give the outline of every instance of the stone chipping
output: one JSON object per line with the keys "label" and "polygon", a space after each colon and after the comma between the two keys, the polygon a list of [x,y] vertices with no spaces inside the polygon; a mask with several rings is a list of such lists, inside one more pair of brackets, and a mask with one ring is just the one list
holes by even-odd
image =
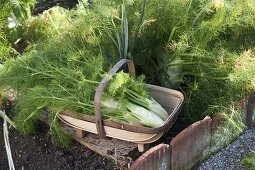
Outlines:
{"label": "stone chipping", "polygon": [[193,169],[200,170],[245,170],[245,168],[240,162],[245,154],[249,154],[250,153],[255,152],[255,128],[251,129],[247,129],[242,132],[239,137],[226,147],[208,158],[208,159],[198,165]]}

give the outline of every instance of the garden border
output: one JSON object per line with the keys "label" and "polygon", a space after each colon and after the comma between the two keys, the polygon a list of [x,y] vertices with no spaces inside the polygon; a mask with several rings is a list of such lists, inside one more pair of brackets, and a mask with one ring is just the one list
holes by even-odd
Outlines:
{"label": "garden border", "polygon": [[[158,162],[162,162],[162,158],[166,159],[164,155],[158,155],[167,147],[171,148],[167,150],[171,153],[167,153],[169,162],[168,167],[164,167],[163,169],[180,170],[186,170],[190,169],[196,165],[200,161],[206,158],[211,154],[212,154],[210,150],[213,146],[212,141],[212,137],[218,127],[220,127],[222,123],[222,119],[218,114],[212,118],[208,116],[203,119],[193,123],[178,134],[173,139],[169,144],[164,145],[160,144],[150,149],[142,155],[131,165],[130,170],[154,170],[155,166],[150,168],[148,168],[147,164],[153,164],[150,162]],[[248,96],[248,98],[243,100],[239,102],[245,114],[246,120],[246,124],[247,128],[251,128],[255,125],[251,122],[253,121],[252,115],[255,103],[255,91]],[[154,165],[158,165],[157,163]]]}

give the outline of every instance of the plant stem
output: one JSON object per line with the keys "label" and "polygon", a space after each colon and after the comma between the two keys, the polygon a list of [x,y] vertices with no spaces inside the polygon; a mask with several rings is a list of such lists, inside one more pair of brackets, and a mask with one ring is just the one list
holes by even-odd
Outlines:
{"label": "plant stem", "polygon": [[134,36],[132,40],[133,40],[131,44],[130,51],[131,54],[133,54],[133,53],[135,42],[138,36],[139,30],[140,30],[143,23],[144,19],[145,8],[147,0],[143,0],[143,3],[141,9],[141,14],[139,19],[138,26],[136,28]]}

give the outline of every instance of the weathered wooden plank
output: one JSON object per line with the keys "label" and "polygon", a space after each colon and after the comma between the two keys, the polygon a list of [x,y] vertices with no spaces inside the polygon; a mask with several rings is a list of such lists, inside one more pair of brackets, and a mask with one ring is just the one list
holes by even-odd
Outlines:
{"label": "weathered wooden plank", "polygon": [[164,144],[160,144],[152,148],[139,157],[131,166],[129,170],[169,170],[171,165],[170,166],[171,160],[171,149],[170,145]]}
{"label": "weathered wooden plank", "polygon": [[249,96],[247,100],[248,100],[246,104],[247,109],[246,116],[246,124],[248,128],[252,128],[254,126],[253,121],[253,116],[255,105],[255,92],[252,92]]}
{"label": "weathered wooden plank", "polygon": [[172,140],[170,144],[172,149],[171,164],[171,169],[174,170],[186,170],[191,169],[202,157],[203,159],[203,153],[210,144],[211,138],[211,132],[212,120],[210,117],[209,119],[205,119],[194,123],[180,133]]}

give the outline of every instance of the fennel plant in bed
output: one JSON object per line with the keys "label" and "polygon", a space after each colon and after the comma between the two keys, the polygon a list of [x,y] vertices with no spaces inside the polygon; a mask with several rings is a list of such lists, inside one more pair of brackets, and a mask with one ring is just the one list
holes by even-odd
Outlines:
{"label": "fennel plant in bed", "polygon": [[[255,35],[254,19],[255,9],[255,1],[251,0],[234,0],[230,1],[206,0],[155,0],[146,2],[144,18],[133,52],[133,59],[136,64],[142,71],[148,79],[165,87],[176,88],[181,88],[186,98],[184,110],[185,114],[184,119],[196,121],[208,115],[212,116],[221,111],[218,106],[225,106],[230,105],[234,101],[239,100],[247,95],[249,92],[254,91],[254,76],[249,72],[253,72],[255,63],[248,60],[250,59],[242,55],[248,51],[254,51],[255,44],[252,37]],[[129,24],[131,28],[136,18],[142,14],[139,11],[139,3],[134,3],[134,5],[127,6],[127,13],[138,13],[137,16],[130,17]],[[235,63],[239,63],[244,66],[249,64],[254,66],[242,70],[242,74],[238,75],[235,72],[238,65]],[[238,62],[243,57],[243,62]],[[140,3],[144,0],[139,0]]]}
{"label": "fennel plant in bed", "polygon": [[[113,46],[111,40],[108,41],[103,33],[112,22],[107,17],[103,21],[101,14],[97,14],[92,11],[85,11],[88,13],[80,13],[81,16],[77,18],[77,13],[73,15],[69,19],[71,23],[65,32],[36,43],[20,56],[15,59],[11,59],[5,62],[0,75],[1,85],[5,88],[11,88],[19,92],[15,104],[15,124],[18,129],[25,133],[30,133],[34,131],[36,127],[36,122],[47,112],[49,113],[48,118],[51,132],[61,142],[67,141],[66,135],[62,132],[57,121],[57,114],[64,110],[69,110],[84,114],[94,115],[93,102],[96,87],[104,76],[110,76],[106,73],[112,67],[109,64],[109,59],[105,44],[111,42],[107,47]],[[143,82],[143,76],[135,80],[122,71],[112,77],[106,90],[103,96],[102,109],[104,119],[111,119],[137,125],[141,125],[151,127],[157,127],[162,125],[168,116],[165,110],[155,101],[149,96]],[[114,107],[108,104],[115,103]]]}
{"label": "fennel plant in bed", "polygon": [[[9,86],[19,91],[20,95],[17,97],[16,106],[18,110],[15,119],[16,126],[23,132],[30,132],[36,124],[36,120],[40,118],[45,110],[45,108],[49,108],[49,119],[51,130],[58,137],[63,138],[63,135],[59,129],[57,122],[57,114],[64,110],[70,110],[82,113],[93,115],[93,97],[99,80],[105,75],[102,71],[102,58],[98,57],[98,60],[88,60],[79,67],[78,63],[82,61],[81,59],[73,63],[75,68],[71,67],[72,63],[67,62],[63,62],[68,55],[63,55],[61,60],[54,61],[53,57],[47,58],[48,55],[39,56],[34,52],[27,56],[23,56],[15,60],[10,61],[6,63],[1,75],[1,80],[5,83],[12,82],[13,84]],[[136,81],[130,77],[127,73],[119,72],[112,79],[108,87],[103,96],[102,109],[104,118],[116,120],[137,125],[143,125],[151,127],[158,127],[162,125],[167,117],[166,113],[154,100],[150,100],[147,93],[141,78]],[[155,106],[162,109],[165,112],[153,112]],[[108,103],[116,103],[114,106]],[[146,109],[138,105],[144,105]],[[156,113],[162,113],[159,117]],[[163,120],[161,119],[162,115],[165,116]],[[15,87],[16,82],[18,86]],[[100,65],[101,69],[98,69]]]}

